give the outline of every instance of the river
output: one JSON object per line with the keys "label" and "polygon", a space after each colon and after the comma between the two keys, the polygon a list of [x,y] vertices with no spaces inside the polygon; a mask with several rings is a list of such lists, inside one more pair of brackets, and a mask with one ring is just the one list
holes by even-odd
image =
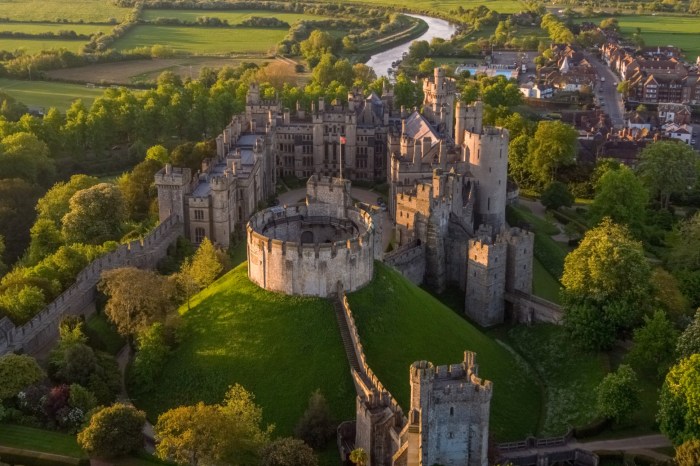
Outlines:
{"label": "river", "polygon": [[388,76],[387,70],[391,67],[391,63],[402,57],[403,53],[408,51],[411,43],[415,40],[424,40],[429,42],[434,38],[440,38],[449,39],[456,30],[456,26],[444,20],[432,17],[403,13],[409,16],[421,19],[428,24],[428,30],[422,35],[414,39],[385,51],[373,55],[366,64],[372,67],[378,77]]}

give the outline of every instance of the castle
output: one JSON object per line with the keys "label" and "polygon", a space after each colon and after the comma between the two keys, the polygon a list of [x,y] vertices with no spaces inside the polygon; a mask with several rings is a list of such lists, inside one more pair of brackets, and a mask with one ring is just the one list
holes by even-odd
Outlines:
{"label": "castle", "polygon": [[[258,85],[251,84],[244,114],[236,115],[217,139],[217,156],[204,162],[201,171],[193,176],[190,170],[168,166],[155,175],[161,221],[174,214],[184,219],[186,235],[197,244],[205,237],[226,248],[233,233],[242,233],[248,220],[249,250],[267,267],[256,283],[285,282],[271,289],[293,293],[327,295],[337,292],[337,284],[310,277],[317,285],[301,285],[300,279],[286,280],[292,272],[302,279],[312,267],[338,267],[352,277],[358,255],[350,254],[345,264],[337,263],[338,248],[353,251],[353,247],[364,256],[383,260],[416,283],[425,283],[440,293],[451,283],[464,290],[466,313],[484,327],[504,321],[507,293],[531,291],[533,235],[527,231],[507,227],[504,210],[509,196],[507,178],[509,133],[506,129],[483,126],[483,104],[465,105],[457,99],[455,82],[439,68],[423,84],[424,99],[422,111],[394,107],[394,94],[385,88],[381,98],[372,92],[366,99],[357,89],[349,93],[346,105],[321,99],[309,111],[282,109],[279,102],[261,100]],[[374,222],[372,228],[340,198],[254,215],[261,203],[273,196],[278,176],[308,177],[329,193],[333,183],[347,183],[330,177],[342,175],[343,180],[387,180],[389,184],[388,210],[395,223],[394,250],[384,255],[379,245],[367,253],[363,247],[379,241],[362,236],[369,231],[372,236],[381,221]],[[334,225],[314,226],[315,230],[334,228],[337,234],[314,235],[312,240],[265,234],[266,224],[275,217],[313,216],[333,202],[340,203]],[[350,222],[356,231],[342,233],[341,222]],[[314,256],[327,258],[308,262],[307,253],[314,248]],[[258,235],[256,248],[251,249],[251,237]],[[303,228],[308,226],[291,224],[287,228]],[[347,243],[348,234],[358,241]],[[338,185],[335,192],[345,189]]]}

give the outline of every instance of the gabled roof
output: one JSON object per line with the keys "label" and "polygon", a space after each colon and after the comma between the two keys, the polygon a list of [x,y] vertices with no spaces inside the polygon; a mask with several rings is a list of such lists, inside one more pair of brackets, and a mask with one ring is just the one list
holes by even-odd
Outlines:
{"label": "gabled roof", "polygon": [[428,120],[415,110],[405,121],[405,129],[403,135],[404,135],[417,140],[423,140],[423,138],[428,137],[431,139],[431,147],[439,143],[440,139],[441,139]]}

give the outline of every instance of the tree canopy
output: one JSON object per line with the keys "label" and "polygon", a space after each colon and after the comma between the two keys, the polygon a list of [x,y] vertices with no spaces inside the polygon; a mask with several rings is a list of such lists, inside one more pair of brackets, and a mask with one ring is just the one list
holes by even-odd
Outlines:
{"label": "tree canopy", "polygon": [[684,192],[696,185],[698,175],[697,170],[699,158],[696,152],[686,144],[673,141],[657,141],[644,148],[640,154],[638,168],[640,178],[652,195],[657,198],[662,208],[668,207],[671,194]]}
{"label": "tree canopy", "polygon": [[89,188],[78,191],[70,198],[68,213],[62,218],[62,233],[67,243],[101,244],[108,240],[120,238],[122,224],[126,218],[123,196],[116,186],[106,183],[101,183]]}
{"label": "tree canopy", "polygon": [[632,227],[641,227],[644,223],[645,211],[648,200],[648,193],[643,184],[629,168],[623,166],[618,169],[605,171],[598,181],[594,200],[588,212],[592,223],[597,224],[605,217],[611,218],[614,222]]}
{"label": "tree canopy", "polygon": [[10,353],[0,357],[0,380],[2,380],[2,384],[0,384],[0,402],[5,399],[15,396],[20,391],[44,378],[44,372],[33,357],[26,355],[19,355]]}
{"label": "tree canopy", "polygon": [[599,414],[606,418],[613,419],[618,423],[628,418],[631,413],[639,406],[639,391],[637,375],[629,365],[621,364],[617,370],[606,375],[597,388],[597,404]]}
{"label": "tree canopy", "polygon": [[679,445],[688,440],[700,438],[700,354],[693,354],[687,358],[682,359],[670,369],[661,390],[659,405],[659,412],[657,418],[661,432],[665,434],[675,445]]}
{"label": "tree canopy", "polygon": [[103,408],[95,413],[90,419],[89,423],[77,436],[78,444],[89,454],[104,458],[110,458],[122,456],[137,451],[143,447],[143,436],[142,431],[146,418],[144,413],[129,405],[121,403],[117,403],[109,407]]}
{"label": "tree canopy", "polygon": [[540,121],[534,135],[529,142],[528,165],[533,178],[543,186],[555,179],[558,170],[562,167],[573,164],[576,153],[578,143],[577,139],[578,135],[574,127],[559,121]]}
{"label": "tree canopy", "polygon": [[263,448],[261,455],[261,459],[260,466],[318,466],[318,460],[312,448],[307,445],[301,440],[289,437],[286,437],[275,440]]}

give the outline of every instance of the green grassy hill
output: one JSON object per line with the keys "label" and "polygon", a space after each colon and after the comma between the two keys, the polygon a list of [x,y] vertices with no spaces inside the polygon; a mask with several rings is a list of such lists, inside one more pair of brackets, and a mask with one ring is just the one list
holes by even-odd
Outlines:
{"label": "green grassy hill", "polygon": [[494,382],[494,393],[491,406],[491,430],[498,441],[519,440],[536,431],[541,411],[541,393],[533,375],[504,347],[481,332],[432,296],[383,264],[376,263],[374,280],[369,286],[347,296],[353,311],[369,364],[383,383],[398,400],[405,411],[410,407],[409,365],[417,360],[428,360],[438,365],[462,362],[464,350],[476,351],[480,376]]}
{"label": "green grassy hill", "polygon": [[291,435],[294,426],[306,408],[311,392],[319,387],[327,399],[337,420],[354,419],[354,391],[334,312],[330,302],[322,299],[291,297],[262,290],[248,280],[246,263],[240,265],[193,298],[190,311],[181,309],[186,326],[186,336],[168,361],[161,377],[162,383],[153,393],[136,400],[138,407],[146,409],[151,419],[169,408],[202,400],[208,403],[221,402],[228,386],[238,382],[256,395],[256,403],[262,405],[265,421],[276,424],[275,435]]}

